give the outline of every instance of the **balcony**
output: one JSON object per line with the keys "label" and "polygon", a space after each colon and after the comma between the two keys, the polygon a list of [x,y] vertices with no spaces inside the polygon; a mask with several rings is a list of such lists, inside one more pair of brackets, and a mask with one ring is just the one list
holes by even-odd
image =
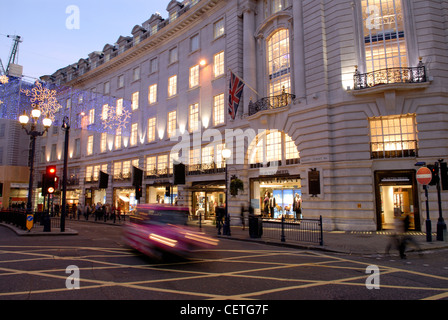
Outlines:
{"label": "balcony", "polygon": [[286,107],[292,103],[296,96],[293,94],[286,93],[283,88],[283,93],[279,95],[270,97],[263,98],[254,103],[255,102],[249,101],[249,116],[255,115],[259,112],[267,110],[273,110],[282,108]]}
{"label": "balcony", "polygon": [[407,141],[387,142],[371,142],[371,159],[377,159],[400,158],[418,157],[418,142],[415,140],[405,140]]}
{"label": "balcony", "polygon": [[426,83],[427,81],[426,67],[420,62],[417,67],[399,68],[392,68],[384,69],[362,74],[356,69],[354,77],[354,90],[359,90],[376,87],[377,86],[395,84],[407,84]]}

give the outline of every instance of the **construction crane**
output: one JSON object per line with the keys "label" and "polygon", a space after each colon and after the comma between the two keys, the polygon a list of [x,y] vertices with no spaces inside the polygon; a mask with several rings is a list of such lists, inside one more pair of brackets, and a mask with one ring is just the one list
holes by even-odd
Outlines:
{"label": "construction crane", "polygon": [[12,38],[13,42],[12,48],[10,54],[7,66],[4,69],[4,66],[1,60],[0,58],[0,74],[9,75],[10,67],[13,64],[17,64],[18,60],[18,49],[19,45],[22,41],[20,36],[14,35],[5,35],[7,36],[5,37]]}

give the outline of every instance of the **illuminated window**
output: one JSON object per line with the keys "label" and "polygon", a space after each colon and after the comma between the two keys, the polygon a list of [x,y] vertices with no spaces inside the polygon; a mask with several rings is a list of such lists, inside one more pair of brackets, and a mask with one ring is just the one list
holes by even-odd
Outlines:
{"label": "illuminated window", "polygon": [[168,137],[174,136],[176,132],[177,122],[176,115],[176,111],[173,111],[168,113],[168,121],[167,126],[168,124],[168,129],[167,134],[168,132]]}
{"label": "illuminated window", "polygon": [[148,118],[147,135],[147,141],[150,142],[155,141],[156,135],[156,118],[154,117],[149,119]]}
{"label": "illuminated window", "polygon": [[156,158],[155,156],[151,156],[146,158],[146,167],[147,175],[155,175],[156,173]]}
{"label": "illuminated window", "polygon": [[91,182],[93,178],[93,168],[92,166],[88,166],[87,168],[86,166],[86,174],[85,181],[87,182]]}
{"label": "illuminated window", "polygon": [[177,94],[177,75],[173,75],[175,76],[171,76],[168,80],[168,97],[171,97]]}
{"label": "illuminated window", "polygon": [[196,65],[190,68],[189,84],[189,88],[193,88],[199,85],[199,65]]}
{"label": "illuminated window", "polygon": [[122,162],[114,162],[114,179],[120,179],[122,175]]}
{"label": "illuminated window", "polygon": [[225,72],[224,64],[225,66],[224,57],[224,51],[221,52],[214,55],[214,76],[217,77],[218,77],[224,74]]}
{"label": "illuminated window", "polygon": [[95,118],[95,109],[90,109],[89,112],[89,123],[88,123],[89,125],[94,124]]}
{"label": "illuminated window", "polygon": [[108,164],[105,164],[101,165],[101,171],[105,173],[108,173]]}
{"label": "illuminated window", "polygon": [[121,99],[117,99],[116,104],[116,115],[118,116],[122,114],[123,110],[123,98],[119,98]]}
{"label": "illuminated window", "polygon": [[87,147],[87,155],[92,155],[93,153],[93,142],[94,136],[92,135],[90,136],[88,136]]}
{"label": "illuminated window", "polygon": [[99,177],[100,165],[95,165],[93,169],[93,181],[98,181],[99,179]]}
{"label": "illuminated window", "polygon": [[285,9],[289,6],[289,0],[271,0],[271,13],[274,14]]}
{"label": "illuminated window", "polygon": [[115,149],[119,149],[121,148],[122,140],[122,130],[123,129],[119,128],[117,130],[116,128],[115,141]]}
{"label": "illuminated window", "polygon": [[148,101],[150,105],[156,103],[157,101],[157,84],[154,84],[150,86],[149,87]]}
{"label": "illuminated window", "polygon": [[157,174],[163,175],[168,173],[168,155],[162,155],[157,157]]}
{"label": "illuminated window", "polygon": [[294,142],[289,135],[285,134],[285,159],[288,160],[295,159],[299,159],[300,157],[297,147]]}
{"label": "illuminated window", "polygon": [[106,152],[107,150],[107,133],[101,133],[100,150],[102,152]]}
{"label": "illuminated window", "polygon": [[283,89],[286,93],[290,93],[291,81],[290,54],[290,46],[289,31],[286,29],[282,29],[277,31],[269,38],[267,46],[268,46],[268,65],[269,87],[270,96],[277,96],[283,93]]}
{"label": "illuminated window", "polygon": [[137,145],[138,137],[138,123],[135,123],[131,125],[130,145],[131,146],[135,146]]}
{"label": "illuminated window", "polygon": [[201,161],[201,149],[199,148],[192,148],[194,149],[190,149],[189,160],[189,171],[195,171],[199,168],[197,168]]}
{"label": "illuminated window", "polygon": [[417,138],[416,121],[414,115],[408,115],[404,116],[394,116],[374,118],[369,119],[371,142],[371,154],[372,158],[414,157],[417,156]]}
{"label": "illuminated window", "polygon": [[407,51],[404,28],[404,17],[402,7],[401,0],[362,0],[363,25],[364,29],[364,38],[366,69],[367,73],[389,68],[402,68],[407,67]]}
{"label": "illuminated window", "polygon": [[101,114],[102,120],[107,120],[108,116],[109,107],[108,104],[104,104],[106,105],[103,105],[102,110],[102,116]]}
{"label": "illuminated window", "polygon": [[132,94],[132,110],[137,110],[139,107],[139,92],[137,91]]}
{"label": "illuminated window", "polygon": [[281,144],[282,138],[282,133],[278,131],[273,131],[268,133],[266,143],[266,158],[268,162],[273,161],[281,161],[282,159],[282,142]]}
{"label": "illuminated window", "polygon": [[122,174],[123,178],[129,178],[131,175],[131,161],[127,160],[128,161],[123,161],[122,166]]}
{"label": "illuminated window", "polygon": [[200,129],[199,112],[199,106],[197,102],[196,104],[189,105],[189,131],[192,132],[198,131]]}
{"label": "illuminated window", "polygon": [[214,125],[216,125],[223,124],[225,120],[225,116],[224,99],[224,94],[221,94],[214,97],[213,106],[213,119]]}

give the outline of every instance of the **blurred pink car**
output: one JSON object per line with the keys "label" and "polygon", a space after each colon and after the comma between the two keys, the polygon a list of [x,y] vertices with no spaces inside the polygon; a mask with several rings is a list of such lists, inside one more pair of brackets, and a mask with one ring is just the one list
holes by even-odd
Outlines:
{"label": "blurred pink car", "polygon": [[124,225],[124,240],[130,246],[146,255],[161,258],[165,252],[182,256],[186,255],[195,249],[202,248],[208,248],[218,245],[218,240],[210,237],[187,226],[189,212],[188,208],[168,205],[160,205],[144,204],[137,206],[136,213],[130,216],[130,221]]}

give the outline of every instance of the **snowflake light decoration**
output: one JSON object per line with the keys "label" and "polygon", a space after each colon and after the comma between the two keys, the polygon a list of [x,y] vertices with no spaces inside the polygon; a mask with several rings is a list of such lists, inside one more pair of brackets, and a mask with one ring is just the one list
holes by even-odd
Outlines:
{"label": "snowflake light decoration", "polygon": [[107,111],[107,116],[103,117],[102,118],[103,128],[106,130],[115,130],[122,129],[126,128],[127,125],[131,116],[131,112],[130,111],[126,109],[121,109],[118,113],[116,109],[117,108],[109,107]]}
{"label": "snowflake light decoration", "polygon": [[5,75],[1,75],[3,76],[0,76],[0,83],[3,84],[7,84],[9,82],[9,78]]}
{"label": "snowflake light decoration", "polygon": [[43,88],[42,83],[36,80],[34,89],[28,90],[23,89],[20,91],[28,96],[31,96],[30,101],[32,105],[32,108],[38,108],[42,113],[53,121],[55,120],[55,114],[63,107],[59,103],[56,98],[57,90],[50,90],[46,88]]}

